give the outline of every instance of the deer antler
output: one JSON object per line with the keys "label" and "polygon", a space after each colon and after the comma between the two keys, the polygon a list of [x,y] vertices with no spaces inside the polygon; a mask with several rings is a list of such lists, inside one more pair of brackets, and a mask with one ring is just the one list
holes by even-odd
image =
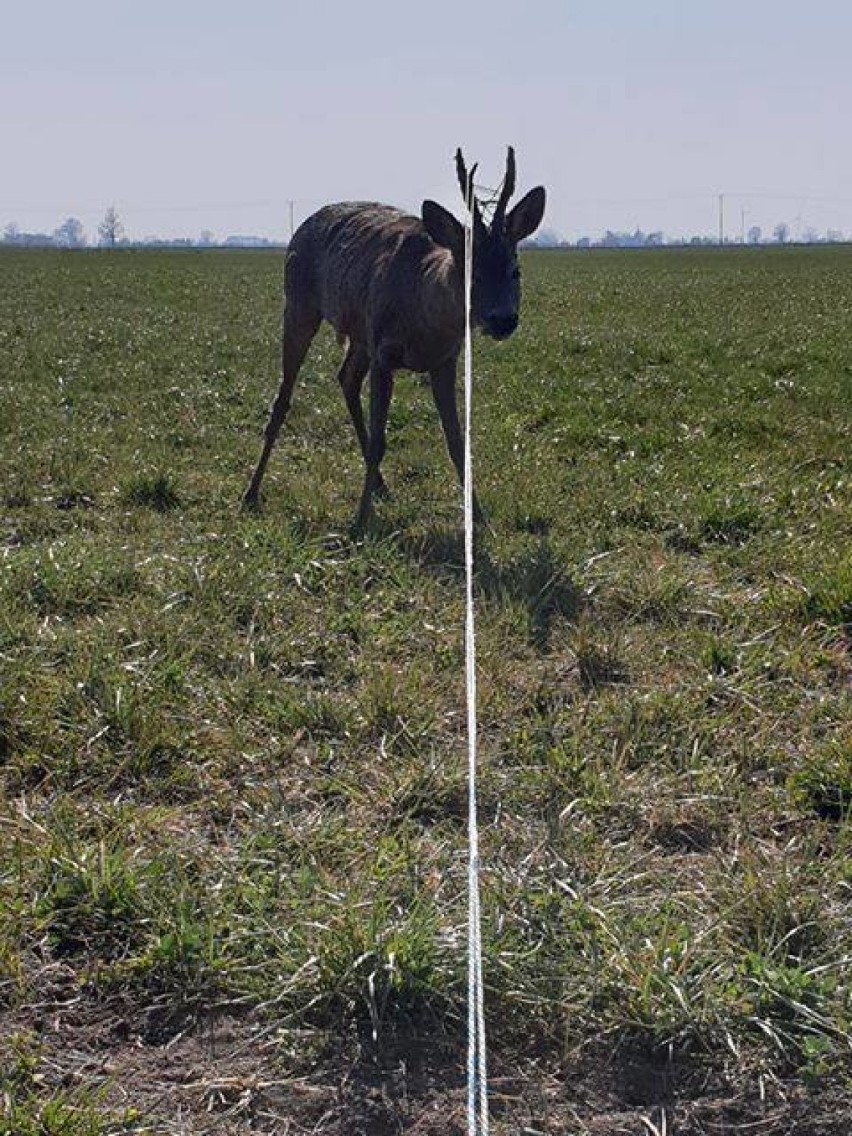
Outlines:
{"label": "deer antler", "polygon": [[494,215],[495,222],[502,221],[505,215],[506,206],[515,191],[516,179],[515,155],[513,146],[508,147],[506,172],[500,192]]}
{"label": "deer antler", "polygon": [[474,218],[474,225],[483,225],[480,208],[474,192],[474,177],[478,164],[474,164],[468,173],[466,168],[461,149],[458,148],[456,154],[456,165],[457,175],[463,198],[467,207],[471,208]]}

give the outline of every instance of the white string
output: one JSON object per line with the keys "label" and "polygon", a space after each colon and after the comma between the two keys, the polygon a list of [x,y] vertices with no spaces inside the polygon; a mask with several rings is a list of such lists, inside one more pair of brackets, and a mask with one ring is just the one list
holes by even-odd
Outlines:
{"label": "white string", "polygon": [[467,696],[469,847],[468,884],[468,1136],[488,1136],[489,1126],[487,1090],[487,1079],[479,883],[479,850],[476,785],[477,765],[476,663],[473,594],[473,481],[471,435],[472,413],[472,367],[471,312],[473,241],[472,227],[473,207],[473,187],[469,186],[465,227],[465,331],[464,354],[465,391],[464,470],[464,510],[466,593],[465,647]]}

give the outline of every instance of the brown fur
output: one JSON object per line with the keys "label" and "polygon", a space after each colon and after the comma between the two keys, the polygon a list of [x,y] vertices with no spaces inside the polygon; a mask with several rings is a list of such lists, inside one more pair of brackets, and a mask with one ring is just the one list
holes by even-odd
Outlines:
{"label": "brown fur", "polygon": [[[292,237],[285,269],[285,298],[281,383],[267,424],[262,452],[243,503],[254,508],[269,455],[289,406],[298,370],[321,321],[326,319],[349,345],[338,376],[367,467],[358,520],[364,522],[371,510],[373,497],[385,490],[379,467],[385,452],[385,432],[395,370],[428,371],[451,459],[463,479],[463,455],[455,392],[456,364],[464,333],[463,272],[463,229],[455,218],[433,202],[424,202],[423,220],[379,203],[343,203],[325,206],[306,220]],[[474,299],[482,309],[480,323],[499,339],[511,333],[517,320],[518,290],[515,246],[522,235],[537,225],[544,206],[543,190],[533,190],[507,218],[501,216],[488,233],[477,215],[474,246]],[[361,405],[361,386],[370,371],[370,423],[367,431]]]}
{"label": "brown fur", "polygon": [[425,373],[459,350],[463,333],[462,279],[450,252],[431,241],[420,219],[393,208],[375,203],[344,203],[325,206],[307,220],[295,234],[289,250],[286,277],[287,302],[316,311],[349,341],[365,345],[372,359],[380,349],[401,359],[395,366]]}

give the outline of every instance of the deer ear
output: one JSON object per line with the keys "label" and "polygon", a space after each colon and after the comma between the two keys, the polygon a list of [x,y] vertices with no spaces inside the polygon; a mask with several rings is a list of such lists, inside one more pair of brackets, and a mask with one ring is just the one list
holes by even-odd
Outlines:
{"label": "deer ear", "polygon": [[464,242],[464,229],[460,222],[449,212],[436,202],[428,199],[422,202],[421,216],[424,226],[431,239],[437,244],[448,249],[456,254],[463,254]]}
{"label": "deer ear", "polygon": [[535,231],[541,222],[544,212],[546,200],[545,187],[539,186],[528,192],[511,210],[506,219],[506,231],[510,240],[517,243]]}

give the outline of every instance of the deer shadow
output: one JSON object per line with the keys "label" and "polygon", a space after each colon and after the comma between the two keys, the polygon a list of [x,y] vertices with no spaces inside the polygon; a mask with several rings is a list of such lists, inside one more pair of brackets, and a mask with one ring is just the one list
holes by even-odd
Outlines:
{"label": "deer shadow", "polygon": [[[582,590],[570,577],[553,550],[548,529],[544,527],[534,533],[535,542],[507,561],[501,561],[489,548],[489,531],[480,526],[474,537],[474,594],[498,604],[514,603],[521,606],[526,614],[530,640],[538,652],[545,653],[549,648],[553,628],[557,620],[577,621],[585,600]],[[465,574],[464,534],[455,526],[436,525],[417,534],[397,530],[388,534],[402,553],[424,571],[461,582]]]}

